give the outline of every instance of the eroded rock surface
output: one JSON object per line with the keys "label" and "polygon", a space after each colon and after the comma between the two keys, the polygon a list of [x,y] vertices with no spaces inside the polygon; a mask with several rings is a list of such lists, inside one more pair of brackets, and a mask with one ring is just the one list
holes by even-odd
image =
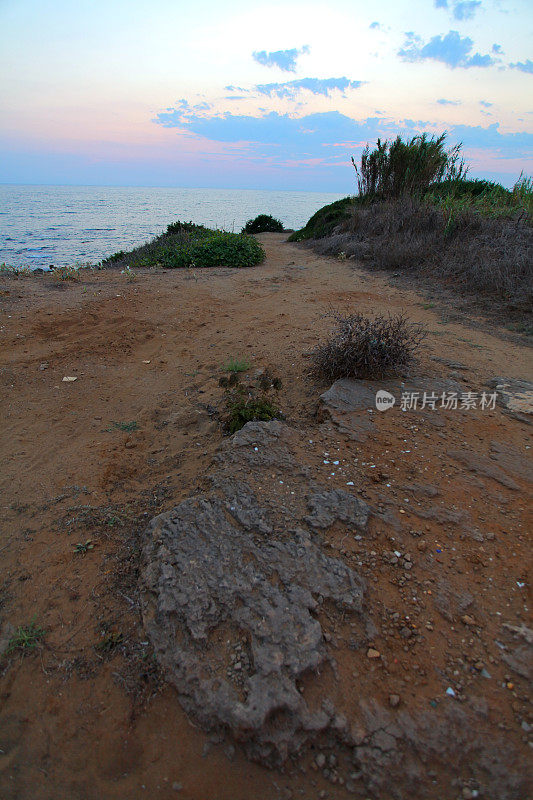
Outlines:
{"label": "eroded rock surface", "polygon": [[[318,485],[309,478],[311,469],[294,455],[305,449],[306,437],[278,421],[249,424],[223,444],[206,490],[181,502],[176,508],[153,519],[146,531],[140,582],[144,624],[158,662],[190,717],[201,727],[240,742],[250,758],[272,767],[318,746],[317,762],[325,777],[343,776],[347,794],[381,796],[405,800],[414,796],[455,797],[452,779],[458,770],[490,788],[500,800],[522,798],[526,779],[515,764],[513,751],[495,733],[482,697],[460,707],[449,697],[429,711],[420,706],[387,708],[379,701],[380,673],[373,676],[374,662],[384,657],[370,645],[379,633],[368,607],[370,600],[363,578],[340,558],[331,557],[327,540],[333,525],[344,526],[345,535],[367,534],[368,518],[377,513],[353,493]],[[452,623],[467,613],[479,615],[472,595],[441,578],[435,588],[435,608]],[[509,666],[524,673],[530,632],[504,630]],[[428,764],[445,776],[439,788],[428,779]],[[334,617],[333,637],[326,627]],[[381,513],[380,524],[388,524]]]}
{"label": "eroded rock surface", "polygon": [[[145,626],[160,664],[178,691],[182,705],[206,728],[227,728],[252,756],[267,763],[281,763],[288,755],[297,751],[310,734],[328,727],[335,714],[316,703],[311,708],[296,687],[299,677],[320,667],[327,657],[321,625],[314,615],[318,608],[317,598],[334,602],[338,607],[364,621],[363,605],[364,581],[340,560],[327,556],[309,531],[300,526],[276,530],[276,508],[262,505],[248,485],[230,477],[235,465],[246,463],[254,468],[293,467],[287,444],[292,433],[278,422],[248,424],[223,450],[227,457],[213,479],[214,491],[183,501],[177,508],[152,520],[147,535],[142,578]],[[347,492],[312,494],[313,524],[323,525],[324,517],[349,519],[362,528],[367,524],[368,508]],[[228,669],[237,637],[248,655]],[[289,513],[289,521],[297,522],[298,512],[296,505]]]}

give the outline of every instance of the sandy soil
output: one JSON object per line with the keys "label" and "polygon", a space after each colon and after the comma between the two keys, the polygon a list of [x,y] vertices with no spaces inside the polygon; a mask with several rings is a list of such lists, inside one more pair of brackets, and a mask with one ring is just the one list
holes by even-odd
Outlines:
{"label": "sandy soil", "polygon": [[[377,433],[359,445],[316,417],[318,397],[328,387],[308,377],[308,352],[331,325],[322,315],[330,308],[368,312],[404,311],[411,319],[425,323],[429,331],[417,371],[428,383],[452,376],[468,390],[480,392],[492,376],[532,378],[530,351],[497,329],[452,318],[450,307],[429,307],[425,297],[344,262],[322,258],[273,234],[261,236],[269,255],[264,265],[250,270],[139,273],[135,283],[113,270],[89,275],[78,283],[57,283],[52,276],[0,280],[2,411],[0,634],[4,650],[17,627],[34,621],[46,634],[33,651],[17,651],[0,661],[0,796],[4,798],[183,798],[199,800],[347,797],[346,788],[325,781],[308,760],[280,775],[247,761],[240,751],[214,745],[182,712],[175,693],[158,674],[145,641],[135,595],[138,537],[146,520],[200,488],[224,433],[220,418],[224,405],[221,365],[231,357],[245,357],[258,367],[270,366],[283,382],[278,401],[290,425],[310,431],[307,459],[323,480],[344,488],[349,478],[369,503],[391,502],[397,511],[400,529],[373,522],[372,537],[348,547],[333,530],[328,544],[368,578],[371,611],[380,633],[374,644],[387,660],[369,664],[363,681],[354,682],[353,691],[372,693],[386,705],[390,694],[398,694],[403,708],[432,708],[431,703],[484,700],[495,729],[525,758],[532,713],[525,680],[503,661],[497,642],[502,622],[527,625],[530,606],[528,487],[522,468],[531,437],[531,426],[501,411],[447,411],[444,426],[421,425],[399,410],[374,415]],[[432,602],[443,575],[456,593],[470,591],[476,599],[471,622],[447,620]],[[450,451],[471,451],[492,461],[506,478],[502,483],[478,466],[464,467]],[[414,566],[409,571],[387,559],[398,540]],[[434,575],[420,571],[419,561],[427,550],[434,554]],[[344,466],[332,477],[324,463],[326,451]],[[438,487],[438,498],[417,494],[414,483]],[[350,650],[338,654],[341,671],[350,671]],[[495,462],[492,442],[505,446],[505,455]],[[89,541],[92,547],[82,554],[74,548]],[[455,687],[457,700],[444,695],[448,686]],[[133,422],[135,430],[123,431],[117,424]],[[409,587],[421,586],[415,603]]]}

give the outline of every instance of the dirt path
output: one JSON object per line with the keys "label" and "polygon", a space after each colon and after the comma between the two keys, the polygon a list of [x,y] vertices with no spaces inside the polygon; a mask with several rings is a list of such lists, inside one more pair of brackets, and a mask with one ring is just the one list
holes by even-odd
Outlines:
{"label": "dirt path", "polygon": [[[369,580],[371,611],[379,633],[373,645],[388,656],[385,664],[372,664],[352,688],[387,703],[390,694],[399,695],[402,708],[425,709],[449,700],[444,691],[452,686],[459,702],[483,702],[496,730],[525,758],[532,716],[525,678],[504,660],[498,643],[502,624],[527,625],[531,600],[528,531],[532,531],[525,466],[530,452],[531,426],[500,410],[446,411],[438,425],[395,410],[374,416],[375,434],[359,444],[316,415],[318,397],[327,387],[307,377],[308,353],[331,323],[322,316],[329,308],[375,313],[403,311],[430,331],[416,372],[429,391],[442,380],[456,380],[466,391],[481,392],[493,376],[533,379],[530,350],[482,329],[449,322],[418,293],[391,286],[386,279],[286,243],[280,234],[263,235],[269,258],[263,266],[248,270],[141,273],[134,283],[113,271],[92,274],[78,284],[55,284],[52,277],[0,280],[2,412],[0,638],[6,646],[17,626],[34,622],[47,633],[36,649],[23,656],[19,651],[0,662],[0,796],[7,798],[186,798],[190,800],[229,800],[368,796],[363,785],[350,794],[306,764],[279,775],[247,761],[239,750],[215,745],[183,714],[174,691],[161,682],[144,637],[135,596],[137,537],[145,521],[201,488],[223,435],[221,365],[232,357],[246,357],[254,367],[270,366],[283,383],[278,400],[290,426],[310,431],[306,463],[335,488],[352,480],[361,498],[390,510],[392,516],[374,521],[370,538],[347,549],[340,532],[332,531],[328,544]],[[454,616],[445,606],[471,593],[473,607]],[[350,676],[350,651],[337,653],[341,671]],[[325,453],[334,453],[341,466],[332,477]],[[74,550],[90,541],[86,553]],[[494,797],[485,785],[482,798]]]}

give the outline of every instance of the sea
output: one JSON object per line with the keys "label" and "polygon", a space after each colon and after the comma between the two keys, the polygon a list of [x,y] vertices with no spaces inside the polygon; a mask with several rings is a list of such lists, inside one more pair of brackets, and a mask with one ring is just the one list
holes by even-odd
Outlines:
{"label": "sea", "polygon": [[51,266],[96,264],[115,252],[139,246],[165,230],[168,224],[178,220],[239,233],[245,223],[259,214],[270,214],[280,220],[286,228],[300,229],[318,209],[343,195],[332,193],[223,189],[18,185],[0,185],[0,265],[47,269]]}

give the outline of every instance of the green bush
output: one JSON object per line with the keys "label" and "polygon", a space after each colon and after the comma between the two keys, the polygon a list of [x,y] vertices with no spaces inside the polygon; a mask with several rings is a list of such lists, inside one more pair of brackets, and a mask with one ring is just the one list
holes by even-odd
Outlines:
{"label": "green bush", "polygon": [[243,233],[252,234],[256,234],[266,232],[284,232],[284,228],[282,222],[270,215],[260,214],[254,219],[248,220],[242,230]]}
{"label": "green bush", "polygon": [[228,267],[245,267],[257,265],[265,259],[265,253],[261,244],[251,236],[211,230],[191,223],[178,222],[169,225],[166,232],[146,244],[127,252],[118,253],[103,262],[103,266],[111,266],[121,268],[149,267],[176,268],[194,268],[223,266]]}
{"label": "green bush", "polygon": [[168,225],[167,228],[166,233],[170,235],[173,234],[188,234],[199,237],[209,233],[211,230],[202,225],[198,225],[191,222],[181,222],[179,220]]}
{"label": "green bush", "polygon": [[350,210],[356,203],[355,197],[345,197],[321,208],[313,215],[302,229],[293,233],[288,239],[289,242],[296,242],[311,239],[320,239],[331,235],[336,227],[345,220]]}

